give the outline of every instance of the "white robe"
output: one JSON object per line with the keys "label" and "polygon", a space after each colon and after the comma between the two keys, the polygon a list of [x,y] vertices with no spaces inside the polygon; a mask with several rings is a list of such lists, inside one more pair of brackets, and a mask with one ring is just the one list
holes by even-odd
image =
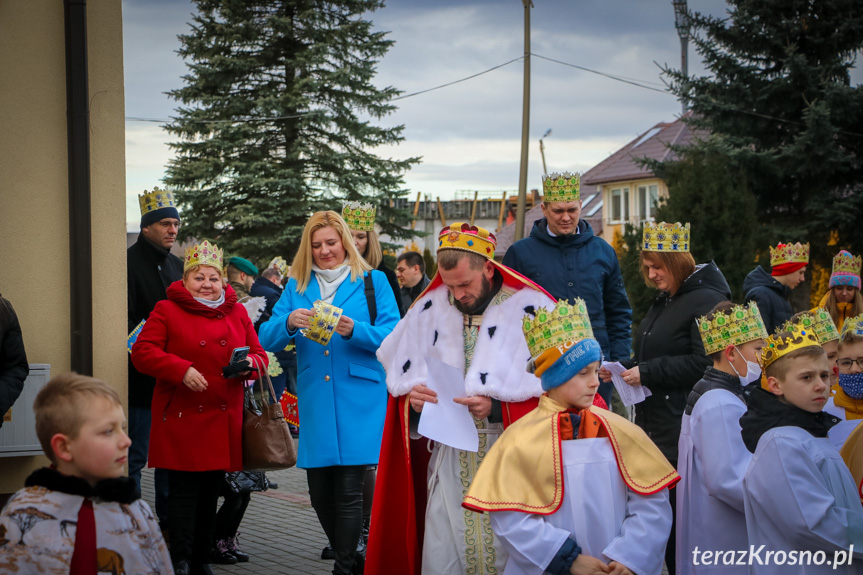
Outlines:
{"label": "white robe", "polygon": [[564,496],[560,508],[552,515],[539,515],[513,511],[498,511],[490,513],[493,530],[510,554],[503,575],[541,575],[570,535],[582,549],[582,553],[608,562],[617,561],[639,575],[659,574],[662,568],[666,543],[671,529],[672,517],[667,488],[648,496],[637,494],[627,488],[620,474],[609,438],[574,439],[562,442],[562,456],[564,471]]}
{"label": "white robe", "polygon": [[854,430],[863,420],[863,419],[850,420],[846,420],[846,416],[845,409],[835,405],[833,397],[830,397],[822,410],[843,420],[838,424],[832,427],[828,432],[828,437],[833,445],[838,449],[841,449],[847,439]]}
{"label": "white robe", "polygon": [[[802,575],[863,573],[863,507],[851,474],[838,452],[827,438],[816,438],[801,428],[788,426],[771,429],[761,437],[744,479],[744,500],[749,544],[754,551],[764,546],[759,561],[751,557],[750,573],[783,575],[793,573]],[[790,552],[795,552],[799,562],[800,551],[823,552],[827,555],[823,564],[789,565]],[[767,551],[786,553],[785,565],[778,565],[776,559],[766,560]],[[834,560],[834,552],[846,553],[844,564],[837,567],[825,563]],[[851,565],[847,565],[847,553],[853,543],[854,551]]]}
{"label": "white robe", "polygon": [[739,420],[746,411],[746,403],[724,388],[707,391],[696,403],[691,414],[683,416],[679,446],[678,472],[682,478],[675,489],[677,498],[676,561],[678,575],[718,573],[731,574],[748,574],[748,566],[713,565],[695,564],[693,550],[747,550],[748,544],[744,506],[743,479],[752,456],[743,442]]}

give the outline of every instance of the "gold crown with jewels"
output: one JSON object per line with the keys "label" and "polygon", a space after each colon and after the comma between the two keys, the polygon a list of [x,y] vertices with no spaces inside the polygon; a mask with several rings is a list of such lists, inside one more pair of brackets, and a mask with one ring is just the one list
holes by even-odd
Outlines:
{"label": "gold crown with jewels", "polygon": [[176,208],[174,197],[172,192],[154,187],[151,193],[145,190],[143,194],[138,196],[141,214],[143,216],[156,210],[168,207],[172,207]]}
{"label": "gold crown with jewels", "polygon": [[193,266],[198,265],[204,265],[213,267],[221,271],[223,268],[223,250],[205,240],[199,244],[188,247],[185,251],[184,262],[184,272]]}
{"label": "gold crown with jewels", "polygon": [[570,342],[575,342],[594,337],[585,302],[577,297],[573,305],[561,299],[551,311],[543,307],[536,308],[534,317],[526,315],[523,320],[523,330],[531,356],[535,358],[548,349]]}
{"label": "gold crown with jewels", "polygon": [[788,321],[781,328],[777,328],[777,331],[788,331],[793,333],[798,329],[804,329],[813,332],[815,336],[821,345],[833,341],[840,339],[840,335],[830,314],[823,308],[817,308],[802,314],[794,321]]}
{"label": "gold crown with jewels", "polygon": [[786,338],[779,333],[773,334],[767,337],[761,355],[761,363],[764,369],[782,357],[792,352],[802,348],[815,346],[820,347],[820,344],[813,330],[800,325],[795,325],[790,331],[791,335]]}
{"label": "gold crown with jewels", "polygon": [[778,244],[776,248],[770,247],[770,260],[771,268],[782,264],[793,263],[809,263],[810,243],[802,244],[798,242],[794,244]]}
{"label": "gold crown with jewels", "polygon": [[496,237],[484,228],[464,223],[454,223],[450,226],[442,229],[439,235],[439,246],[438,251],[446,249],[455,249],[473,252],[489,259],[493,259],[496,245]]}
{"label": "gold crown with jewels", "polygon": [[767,338],[767,331],[756,302],[749,302],[747,306],[737,305],[726,312],[721,311],[699,318],[697,322],[706,354],[724,350],[729,345],[740,345],[751,341]]}
{"label": "gold crown with jewels", "polygon": [[352,201],[344,203],[341,215],[350,229],[358,231],[374,231],[376,208],[373,204]]}
{"label": "gold crown with jewels", "polygon": [[285,259],[280,256],[276,256],[269,264],[268,267],[277,269],[282,276],[286,275],[288,270],[288,264]]}
{"label": "gold crown with jewels", "polygon": [[659,223],[646,222],[644,225],[642,247],[642,251],[663,252],[690,252],[690,224],[658,222]]}
{"label": "gold crown with jewels", "polygon": [[849,273],[859,275],[861,271],[861,266],[863,266],[863,257],[859,256],[854,256],[850,253],[844,250],[838,253],[833,259],[833,273]]}
{"label": "gold crown with jewels", "polygon": [[862,314],[846,319],[841,330],[841,339],[844,340],[847,335],[854,335],[859,337],[863,337],[863,314]]}
{"label": "gold crown with jewels", "polygon": [[577,173],[564,172],[544,175],[543,180],[543,202],[565,202],[576,201],[580,199],[580,175]]}

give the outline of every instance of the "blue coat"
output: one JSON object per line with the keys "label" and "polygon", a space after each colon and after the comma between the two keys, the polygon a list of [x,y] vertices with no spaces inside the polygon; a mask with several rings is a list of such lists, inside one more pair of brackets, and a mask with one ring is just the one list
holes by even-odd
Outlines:
{"label": "blue coat", "polygon": [[326,347],[303,337],[297,331],[289,332],[287,325],[288,316],[293,310],[301,308],[309,309],[320,296],[320,288],[313,272],[304,295],[298,294],[296,279],[290,280],[274,309],[272,318],[260,326],[259,339],[265,349],[271,351],[282,350],[293,338],[296,345],[298,368],[297,382],[299,414],[301,427],[297,464],[301,469],[343,465],[370,465],[378,462],[388,396],[385,381],[385,372],[374,355],[382,341],[392,331],[399,319],[398,309],[392,291],[383,272],[371,271],[377,308],[376,324],[371,326],[363,279],[351,282],[349,276],[339,287],[332,303],[343,310],[343,314],[354,321],[354,332],[349,340],[335,333]]}
{"label": "blue coat", "polygon": [[579,233],[560,237],[553,237],[548,234],[546,217],[535,222],[529,237],[517,241],[507,250],[502,263],[536,282],[558,300],[572,300],[577,297],[585,301],[595,337],[600,344],[605,359],[609,361],[625,360],[630,358],[632,311],[624,286],[618,260],[613,248],[601,238],[595,236],[589,223],[581,219],[578,225]]}

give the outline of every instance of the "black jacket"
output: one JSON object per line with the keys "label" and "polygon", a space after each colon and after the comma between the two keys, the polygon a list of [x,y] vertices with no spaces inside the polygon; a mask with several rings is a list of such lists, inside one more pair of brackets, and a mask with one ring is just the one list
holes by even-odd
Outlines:
{"label": "black jacket", "polygon": [[265,308],[261,316],[254,326],[257,331],[262,323],[266,322],[272,315],[272,311],[282,294],[282,289],[278,288],[271,280],[261,277],[257,277],[249,291],[250,297],[264,297],[266,302]]}
{"label": "black jacket", "polygon": [[688,395],[711,362],[706,356],[695,319],[705,315],[719,302],[730,299],[730,288],[718,267],[712,262],[699,266],[672,297],[666,291],[659,294],[639,326],[634,338],[634,359],[622,363],[628,367],[638,365],[642,384],[648,387],[653,395],[636,405],[636,423],[645,430],[667,458],[676,466],[681,421]]}
{"label": "black jacket", "polygon": [[430,283],[431,280],[424,273],[419,282],[414,287],[401,287],[401,297],[403,306],[406,312],[419,295],[423,292]]}
{"label": "black jacket", "polygon": [[8,301],[0,296],[0,427],[2,427],[3,416],[19,397],[23,388],[24,382],[29,374],[29,366],[25,351],[21,329],[16,313]]}
{"label": "black jacket", "polygon": [[394,295],[395,301],[396,301],[400,317],[404,317],[406,309],[403,304],[399,285],[395,273],[381,262],[376,269],[384,273],[389,283]]}
{"label": "black jacket", "polygon": [[766,327],[768,334],[772,334],[776,327],[781,326],[793,316],[792,306],[788,300],[791,289],[775,279],[759,265],[747,275],[744,281],[743,288],[745,294],[744,298],[746,302],[755,301]]}
{"label": "black jacket", "polygon": [[708,392],[713,390],[720,389],[728,391],[734,394],[742,401],[746,404],[746,399],[743,392],[743,387],[738,376],[721,371],[716,369],[712,366],[708,366],[705,371],[702,379],[697,382],[688,396],[684,414],[691,415],[693,409],[700,398]]}
{"label": "black jacket", "polygon": [[[140,233],[135,244],[127,249],[127,279],[128,325],[127,329],[129,333],[143,320],[149,316],[158,301],[166,299],[166,288],[175,281],[182,279],[183,269],[182,261],[168,251],[153,245]],[[135,369],[130,360],[128,365],[129,383],[128,399],[130,407],[151,407],[155,378],[140,373]]]}

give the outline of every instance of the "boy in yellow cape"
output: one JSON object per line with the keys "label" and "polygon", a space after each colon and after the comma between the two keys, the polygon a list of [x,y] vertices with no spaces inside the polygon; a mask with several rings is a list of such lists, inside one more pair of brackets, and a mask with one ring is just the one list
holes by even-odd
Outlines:
{"label": "boy in yellow cape", "polygon": [[488,453],[463,501],[464,508],[490,513],[492,529],[510,553],[504,575],[556,573],[660,574],[672,520],[668,489],[680,479],[675,470],[640,428],[611,412],[591,406],[599,384],[597,375],[602,358],[599,343],[594,339],[585,304],[578,298],[573,305],[560,301],[553,311],[537,308],[533,317],[525,316],[523,327],[532,358],[526,369],[540,377],[544,392],[537,408],[510,426]]}

